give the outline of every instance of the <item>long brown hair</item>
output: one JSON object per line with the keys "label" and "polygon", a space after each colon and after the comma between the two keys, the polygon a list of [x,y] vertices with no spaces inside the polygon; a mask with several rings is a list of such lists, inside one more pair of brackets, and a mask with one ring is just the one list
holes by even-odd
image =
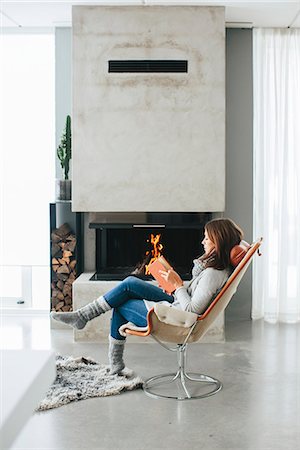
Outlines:
{"label": "long brown hair", "polygon": [[219,270],[222,270],[226,268],[231,268],[230,255],[231,249],[236,245],[238,245],[243,238],[243,232],[239,226],[234,223],[231,219],[226,218],[226,219],[221,218],[219,219],[213,219],[205,225],[205,229],[210,240],[214,243],[215,247],[213,255],[204,255],[200,258],[205,264],[206,267],[212,267]]}

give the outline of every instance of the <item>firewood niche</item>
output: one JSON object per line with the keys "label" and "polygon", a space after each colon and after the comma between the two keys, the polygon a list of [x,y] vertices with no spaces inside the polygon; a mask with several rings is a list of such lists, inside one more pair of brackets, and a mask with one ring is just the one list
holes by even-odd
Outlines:
{"label": "firewood niche", "polygon": [[69,225],[65,223],[58,228],[54,229],[51,233],[51,268],[52,272],[51,277],[51,310],[58,311],[72,311],[72,284],[76,277],[76,266],[77,262],[76,255],[76,237]]}

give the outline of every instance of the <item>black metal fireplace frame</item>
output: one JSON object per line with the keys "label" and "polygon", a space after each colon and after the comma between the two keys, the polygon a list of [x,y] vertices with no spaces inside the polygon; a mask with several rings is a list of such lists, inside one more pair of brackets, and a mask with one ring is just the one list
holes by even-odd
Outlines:
{"label": "black metal fireplace frame", "polygon": [[[203,235],[204,224],[211,219],[212,213],[152,213],[147,215],[147,220],[139,223],[117,222],[101,223],[91,222],[88,227],[96,230],[96,272],[91,279],[95,281],[102,280],[120,280],[131,274],[134,267],[130,267],[124,266],[124,270],[120,267],[120,272],[115,272],[109,268],[108,264],[107,243],[108,236],[115,230],[128,230],[123,232],[130,236],[130,230],[148,230],[148,233],[157,231],[174,230],[170,232],[174,234],[186,231],[191,230],[197,241],[199,241]],[[190,278],[190,266],[188,269],[185,264],[180,274],[184,280]],[[138,275],[145,279],[152,279],[148,275]],[[193,257],[198,256],[194,253]],[[202,251],[199,247],[199,253]],[[193,264],[191,259],[190,264]]]}

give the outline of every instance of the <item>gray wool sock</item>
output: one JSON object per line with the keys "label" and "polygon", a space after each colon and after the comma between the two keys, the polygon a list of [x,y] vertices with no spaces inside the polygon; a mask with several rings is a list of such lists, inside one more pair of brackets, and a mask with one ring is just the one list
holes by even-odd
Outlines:
{"label": "gray wool sock", "polygon": [[71,326],[77,329],[83,329],[88,321],[102,314],[111,309],[110,305],[108,304],[103,296],[102,296],[74,312],[51,312],[50,316],[54,319],[61,322]]}
{"label": "gray wool sock", "polygon": [[109,336],[109,353],[110,373],[113,374],[119,374],[125,367],[124,361],[123,360],[123,356],[125,340],[118,340],[114,338],[111,336]]}

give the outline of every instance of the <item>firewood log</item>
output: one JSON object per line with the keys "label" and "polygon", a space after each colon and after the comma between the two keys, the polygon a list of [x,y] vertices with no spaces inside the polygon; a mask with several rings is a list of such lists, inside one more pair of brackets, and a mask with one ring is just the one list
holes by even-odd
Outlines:
{"label": "firewood log", "polygon": [[55,289],[52,292],[52,297],[55,298],[59,299],[60,300],[64,300],[64,296],[63,292],[59,291],[61,290]]}
{"label": "firewood log", "polygon": [[64,223],[64,224],[60,226],[60,227],[53,231],[62,238],[66,238],[72,231],[68,223]]}
{"label": "firewood log", "polygon": [[69,274],[70,271],[67,265],[68,264],[64,264],[57,269],[57,273],[62,274]]}
{"label": "firewood log", "polygon": [[66,283],[65,284],[63,288],[63,291],[62,291],[65,299],[66,296],[71,296],[72,290],[72,288],[70,284]]}
{"label": "firewood log", "polygon": [[66,305],[62,307],[62,311],[67,312],[69,312],[71,308],[70,305]]}
{"label": "firewood log", "polygon": [[69,266],[70,270],[73,270],[76,266],[77,260],[75,259],[71,261],[70,260]]}
{"label": "firewood log", "polygon": [[51,303],[52,309],[54,308],[55,310],[56,305],[61,302],[61,300],[57,298],[51,297]]}
{"label": "firewood log", "polygon": [[66,299],[64,300],[66,305],[72,305],[72,298],[68,296],[64,298]]}
{"label": "firewood log", "polygon": [[64,301],[63,303],[62,301],[58,303],[55,307],[56,311],[61,310],[61,309],[64,305]]}
{"label": "firewood log", "polygon": [[66,257],[62,257],[64,258],[59,258],[58,260],[60,265],[69,264],[70,260],[70,258]]}
{"label": "firewood log", "polygon": [[60,236],[54,232],[51,233],[51,238],[52,242],[56,243],[60,241],[61,241],[61,236]]}
{"label": "firewood log", "polygon": [[56,273],[57,279],[59,280],[66,281],[68,278],[68,274],[62,273]]}
{"label": "firewood log", "polygon": [[52,243],[51,250],[51,256],[53,257],[57,257],[58,255],[61,251],[61,247],[57,244],[56,243]]}
{"label": "firewood log", "polygon": [[72,239],[74,240],[70,241],[65,244],[64,248],[65,252],[67,250],[73,252],[74,252],[76,245],[76,239]]}
{"label": "firewood log", "polygon": [[62,280],[58,280],[57,284],[56,284],[58,289],[62,291],[63,291],[63,289],[65,284]]}
{"label": "firewood log", "polygon": [[76,276],[74,272],[75,271],[72,271],[69,276],[68,279],[69,282],[72,283],[73,283],[74,279],[75,281]]}

